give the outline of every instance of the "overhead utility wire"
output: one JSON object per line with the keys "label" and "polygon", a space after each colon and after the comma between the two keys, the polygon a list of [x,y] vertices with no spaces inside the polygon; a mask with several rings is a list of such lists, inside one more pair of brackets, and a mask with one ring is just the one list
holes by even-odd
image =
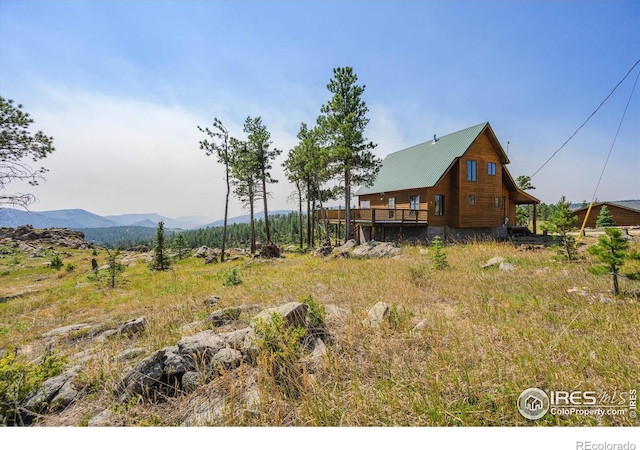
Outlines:
{"label": "overhead utility wire", "polygon": [[596,113],[602,106],[611,96],[640,62],[638,59],[635,63],[623,78],[614,88],[609,94],[591,114],[565,142],[543,163],[541,167],[534,172],[531,176],[531,179],[561,150]]}
{"label": "overhead utility wire", "polygon": [[635,90],[637,84],[640,77],[640,72],[639,72],[634,83],[632,90],[622,116],[617,130],[610,148],[609,152],[602,170],[597,184],[595,189],[590,203],[586,213],[579,233],[574,245],[574,248],[577,248],[578,243],[582,235],[592,208],[593,204],[595,198],[609,160],[618,135],[623,122],[627,111]]}

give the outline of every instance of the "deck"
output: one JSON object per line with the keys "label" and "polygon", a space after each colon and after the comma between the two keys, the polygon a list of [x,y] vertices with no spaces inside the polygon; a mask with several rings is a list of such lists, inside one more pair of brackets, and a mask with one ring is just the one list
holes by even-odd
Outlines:
{"label": "deck", "polygon": [[[374,209],[351,209],[351,219],[352,223],[361,225],[374,227],[379,226],[407,226],[428,225],[428,210],[390,209]],[[341,209],[324,209],[324,218],[331,224],[345,224],[345,210]],[[319,221],[323,221],[323,213],[321,211],[316,214]]]}

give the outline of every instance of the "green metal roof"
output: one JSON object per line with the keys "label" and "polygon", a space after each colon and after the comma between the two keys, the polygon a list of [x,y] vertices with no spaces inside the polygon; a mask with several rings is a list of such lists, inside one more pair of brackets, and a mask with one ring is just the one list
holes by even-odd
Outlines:
{"label": "green metal roof", "polygon": [[489,123],[485,122],[475,126],[440,137],[435,141],[430,141],[387,155],[382,162],[382,165],[373,185],[368,187],[362,186],[354,195],[362,195],[434,186],[455,160],[463,155]]}

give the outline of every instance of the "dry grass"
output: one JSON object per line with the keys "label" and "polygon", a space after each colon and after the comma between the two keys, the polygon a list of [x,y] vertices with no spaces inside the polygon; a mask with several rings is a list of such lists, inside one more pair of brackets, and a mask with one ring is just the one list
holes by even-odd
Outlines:
{"label": "dry grass", "polygon": [[[4,255],[0,263],[0,296],[0,348],[20,347],[21,353],[32,360],[44,352],[43,333],[57,327],[82,322],[108,325],[145,315],[149,323],[147,331],[136,337],[117,337],[100,343],[81,335],[57,344],[56,350],[72,359],[80,350],[94,353],[93,359],[84,363],[82,381],[87,397],[43,424],[80,425],[102,409],[113,407],[124,425],[178,425],[199,400],[205,401],[207,389],[159,404],[140,402],[118,408],[112,390],[130,363],[115,360],[114,356],[127,348],[141,347],[150,352],[209,326],[203,321],[213,309],[238,304],[276,305],[310,295],[333,312],[327,320],[335,339],[319,372],[304,375],[304,389],[299,397],[291,399],[278,394],[246,366],[244,384],[232,375],[216,380],[216,389],[232,399],[250,384],[260,386],[261,400],[253,415],[231,410],[214,424],[252,426],[411,426],[638,425],[626,416],[609,417],[547,416],[533,423],[519,416],[515,399],[527,387],[555,390],[626,390],[639,387],[640,345],[637,337],[640,309],[637,299],[611,296],[609,278],[590,274],[586,259],[570,264],[555,261],[552,251],[520,252],[510,243],[480,242],[445,247],[450,268],[440,271],[432,270],[429,258],[413,246],[403,247],[400,258],[367,260],[316,258],[306,255],[288,255],[284,261],[253,262],[239,261],[205,267],[200,259],[190,259],[174,264],[171,272],[150,272],[143,261],[130,265],[122,279],[127,281],[113,290],[89,282],[91,253],[76,250],[63,262],[78,266],[71,274],[42,267],[41,260]],[[362,323],[370,306],[381,300],[395,306],[395,319],[390,327],[368,328]],[[503,256],[517,268],[510,273],[479,266],[492,256]],[[243,284],[222,288],[224,272],[237,266]],[[202,300],[212,294],[222,297],[218,306],[205,306]],[[638,273],[640,265],[628,264],[622,273]],[[637,283],[625,279],[621,289],[638,289]],[[571,287],[585,288],[587,296],[566,292]],[[416,333],[410,330],[425,318],[425,327]],[[101,253],[98,258],[101,265],[107,257]]]}

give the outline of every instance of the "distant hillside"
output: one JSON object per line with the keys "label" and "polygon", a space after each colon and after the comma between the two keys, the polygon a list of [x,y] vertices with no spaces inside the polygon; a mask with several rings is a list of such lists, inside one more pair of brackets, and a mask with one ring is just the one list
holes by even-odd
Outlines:
{"label": "distant hillside", "polygon": [[[155,228],[151,228],[142,226],[116,226],[118,227],[96,228],[84,228],[77,230],[84,233],[86,241],[98,246],[103,246],[111,248],[121,246],[125,248],[131,247],[143,244],[150,245],[155,236],[156,232]],[[170,232],[165,234],[170,237],[173,233]]]}
{"label": "distant hillside", "polygon": [[0,227],[16,227],[22,225],[31,225],[37,228],[68,228],[72,229],[97,228],[106,228],[122,226],[138,226],[156,228],[159,221],[164,221],[165,228],[194,229],[211,222],[211,218],[203,216],[187,216],[176,219],[165,217],[155,213],[102,216],[80,209],[70,209],[46,211],[26,211],[10,208],[0,208]]}
{"label": "distant hillside", "polygon": [[22,225],[31,225],[36,228],[66,228],[75,229],[83,227],[102,227],[117,226],[117,224],[102,217],[83,210],[70,210],[48,211],[37,212],[29,211],[25,211],[9,208],[0,209],[0,227],[16,227]]}
{"label": "distant hillside", "polygon": [[[236,224],[241,223],[249,223],[250,219],[250,214],[238,216],[228,218],[228,225]],[[220,220],[201,226],[198,228],[220,227],[224,225],[224,220]],[[273,215],[283,215],[283,216],[296,211],[288,210],[276,210],[269,212],[269,218]],[[264,213],[265,212],[261,211],[254,214],[255,220],[264,220]]]}

